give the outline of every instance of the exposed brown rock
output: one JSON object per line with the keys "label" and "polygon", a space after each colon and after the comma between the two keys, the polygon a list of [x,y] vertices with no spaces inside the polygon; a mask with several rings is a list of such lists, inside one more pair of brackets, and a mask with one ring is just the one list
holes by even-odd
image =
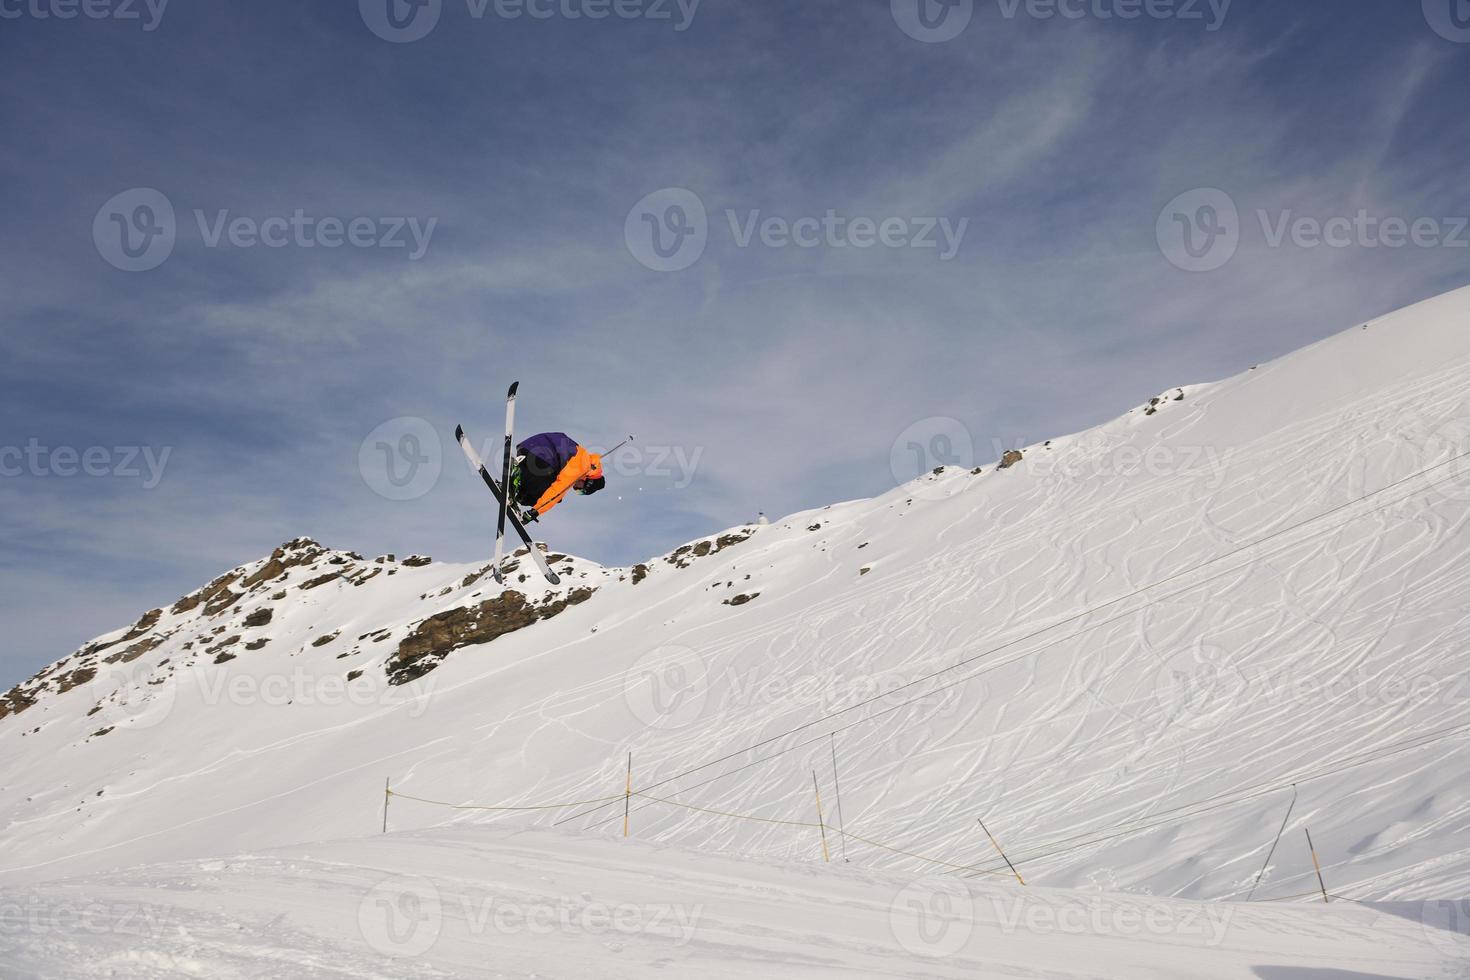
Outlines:
{"label": "exposed brown rock", "polygon": [[552,618],[571,606],[584,602],[593,595],[594,589],[582,588],[558,599],[549,599],[540,606],[530,604],[522,593],[508,590],[497,597],[478,604],[445,611],[423,621],[400,642],[398,651],[387,666],[390,683],[396,685],[408,683],[435,669],[450,653],[466,646],[485,643],[539,621]]}
{"label": "exposed brown rock", "polygon": [[254,628],[267,625],[273,620],[273,609],[269,607],[263,607],[251,613],[244,621],[244,626],[248,628]]}
{"label": "exposed brown rock", "polygon": [[647,577],[649,573],[649,568],[647,564],[639,564],[634,566],[631,571],[633,584],[637,585]]}
{"label": "exposed brown rock", "polygon": [[1024,457],[1023,453],[1017,450],[1009,450],[1003,456],[998,468],[1002,470],[1008,469],[1023,461]]}
{"label": "exposed brown rock", "polygon": [[237,574],[232,572],[221,576],[202,589],[182,598],[173,606],[171,611],[176,615],[188,612],[203,604],[211,603],[237,579]]}
{"label": "exposed brown rock", "polygon": [[342,572],[331,572],[310,580],[304,583],[299,587],[303,590],[311,590],[326,584],[341,577]]}
{"label": "exposed brown rock", "polygon": [[734,607],[741,606],[750,602],[759,597],[760,593],[744,594],[725,600],[722,604]]}

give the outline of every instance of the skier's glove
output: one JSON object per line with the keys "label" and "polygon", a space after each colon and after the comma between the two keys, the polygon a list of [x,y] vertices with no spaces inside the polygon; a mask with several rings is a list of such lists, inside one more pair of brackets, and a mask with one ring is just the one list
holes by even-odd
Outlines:
{"label": "skier's glove", "polygon": [[522,513],[522,523],[527,524],[536,523],[539,519],[539,515],[535,508],[530,508]]}

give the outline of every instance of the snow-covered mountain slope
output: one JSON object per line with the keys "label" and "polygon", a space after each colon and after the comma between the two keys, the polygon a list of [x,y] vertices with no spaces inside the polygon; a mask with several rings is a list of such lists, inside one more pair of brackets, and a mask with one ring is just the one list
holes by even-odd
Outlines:
{"label": "snow-covered mountain slope", "polygon": [[[9,977],[468,977],[645,978],[650,976],[756,978],[776,976],[1094,980],[1098,978],[1277,980],[1456,977],[1470,955],[1470,940],[1395,907],[1207,903],[896,875],[850,865],[770,864],[640,842],[479,827],[415,832],[362,841],[337,841],[230,859],[181,862],[44,885],[30,895],[32,929],[18,933],[0,958]],[[60,907],[88,911],[88,929],[48,915]]]}
{"label": "snow-covered mountain slope", "polygon": [[480,566],[365,560],[299,540],[79,652],[8,695],[0,728],[0,867],[5,884],[380,833],[385,779],[392,779],[394,831],[480,824],[621,837],[622,800],[581,809],[506,812],[435,805],[528,806],[622,796],[631,752],[635,839],[780,864],[821,862],[812,773],[822,791],[833,849],[862,871],[988,881],[1006,869],[975,822],[981,816],[1033,885],[1202,899],[1244,899],[1290,807],[1291,819],[1256,898],[1308,894],[1318,886],[1302,830],[1311,829],[1329,887],[1346,898],[1376,901],[1470,897],[1470,459],[1470,313],[1470,289],[1383,318],[1224,382],[1176,389],[1097,429],[1028,448],[1012,466],[945,470],[883,495],[714,536],[630,570],[556,557],[566,584],[552,590],[518,566],[504,595]]}

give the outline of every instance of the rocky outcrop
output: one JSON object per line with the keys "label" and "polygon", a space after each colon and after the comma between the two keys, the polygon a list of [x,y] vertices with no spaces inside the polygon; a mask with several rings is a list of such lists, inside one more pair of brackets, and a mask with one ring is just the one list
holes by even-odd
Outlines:
{"label": "rocky outcrop", "polygon": [[683,546],[664,558],[665,563],[681,568],[687,568],[693,560],[710,556],[748,540],[754,533],[753,529],[747,528],[742,531],[724,535],[712,540],[705,540]]}
{"label": "rocky outcrop", "polygon": [[393,686],[408,683],[436,669],[450,653],[467,646],[486,643],[539,621],[552,618],[571,606],[584,602],[594,594],[594,589],[582,588],[560,597],[550,598],[540,605],[531,604],[522,593],[508,590],[497,597],[474,605],[449,610],[432,616],[418,624],[400,643],[398,650],[387,666],[388,679]]}

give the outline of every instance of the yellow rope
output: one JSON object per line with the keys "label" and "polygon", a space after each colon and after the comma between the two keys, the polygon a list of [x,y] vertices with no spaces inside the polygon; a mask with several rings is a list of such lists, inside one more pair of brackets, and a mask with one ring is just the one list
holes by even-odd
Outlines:
{"label": "yellow rope", "polygon": [[651,796],[640,792],[634,791],[632,795],[660,803],[704,813],[740,819],[780,825],[804,827],[816,829],[820,826],[816,823],[760,817],[700,807],[671,800]]}
{"label": "yellow rope", "polygon": [[[656,802],[694,811],[733,818],[787,826],[821,829],[823,825],[818,823],[760,817],[701,807],[653,796],[635,791],[633,795]],[[1009,874],[992,870],[952,863],[870,840],[842,830],[835,830],[838,834],[887,851],[955,869],[999,876],[1009,878]]]}
{"label": "yellow rope", "polygon": [[[1278,902],[1310,897],[1320,897],[1323,892],[1320,889],[1296,895],[1278,897],[1258,900],[1262,902]],[[1339,896],[1330,896],[1334,898]]]}
{"label": "yellow rope", "polygon": [[456,804],[422,798],[388,790],[388,795],[427,804],[462,810],[511,811],[517,812],[555,810],[611,801],[624,798],[622,794],[596,799],[535,806],[496,806]]}
{"label": "yellow rope", "polygon": [[913,852],[900,849],[861,837],[851,833],[839,830],[839,834],[857,841],[895,853],[951,868],[979,873],[1011,878],[1009,873],[952,863]]}

